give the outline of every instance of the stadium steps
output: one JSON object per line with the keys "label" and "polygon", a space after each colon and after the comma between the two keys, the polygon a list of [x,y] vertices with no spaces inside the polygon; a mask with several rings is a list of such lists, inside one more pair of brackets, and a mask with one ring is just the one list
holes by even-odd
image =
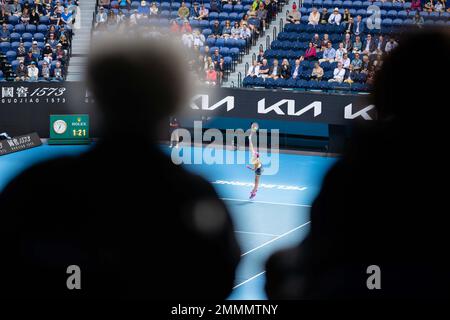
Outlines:
{"label": "stadium steps", "polygon": [[90,44],[92,24],[96,1],[94,0],[82,0],[79,5],[79,16],[81,17],[75,25],[74,30],[75,34],[72,43],[72,56],[69,64],[67,78],[68,81],[79,81],[83,79],[84,70],[86,63],[86,57],[88,53]]}
{"label": "stadium steps", "polygon": [[247,62],[250,68],[252,65],[252,58],[253,54],[258,55],[260,45],[262,45],[265,51],[267,49],[266,44],[266,36],[268,35],[270,38],[270,43],[277,38],[273,39],[274,29],[276,27],[276,37],[280,31],[280,22],[282,18],[285,24],[287,12],[292,6],[285,4],[283,7],[281,12],[277,14],[277,16],[275,20],[271,22],[265,32],[265,35],[259,38],[256,45],[252,46],[248,54],[243,57],[242,62],[237,64],[234,72],[230,74],[226,82],[222,83],[224,87],[239,87],[238,77],[239,71],[242,75],[241,82],[245,77],[245,66]]}

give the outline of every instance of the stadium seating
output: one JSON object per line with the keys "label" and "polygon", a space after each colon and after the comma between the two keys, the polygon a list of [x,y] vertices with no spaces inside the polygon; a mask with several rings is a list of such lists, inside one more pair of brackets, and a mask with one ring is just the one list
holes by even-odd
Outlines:
{"label": "stadium seating", "polygon": [[[39,49],[42,50],[47,40],[47,34],[51,25],[53,25],[48,17],[45,16],[39,17],[39,25],[27,24],[22,23],[19,17],[11,15],[6,22],[9,33],[10,31],[9,41],[3,42],[0,43],[1,76],[0,80],[13,80],[15,76],[15,72],[19,62],[17,59],[17,51],[20,41],[24,43],[25,50],[28,52],[32,46],[32,42],[36,41]],[[72,32],[71,27],[67,25],[65,28],[69,39],[69,43],[71,42]],[[34,54],[34,57],[38,59],[38,66],[42,65],[43,58],[43,54]],[[62,63],[64,68],[66,68],[70,57],[70,47],[67,57]],[[52,66],[56,65],[56,53],[53,53],[53,59]],[[29,0],[28,3],[33,6],[34,0]],[[24,0],[19,0],[20,5],[24,3]],[[52,0],[52,4],[56,5],[56,0]],[[59,30],[59,26],[55,26],[57,32]],[[66,1],[62,1],[62,3],[66,3]]]}
{"label": "stadium seating", "polygon": [[[321,39],[324,34],[328,34],[334,48],[338,49],[338,44],[344,39],[345,25],[320,24],[315,26],[308,24],[308,17],[315,6],[320,12],[323,8],[332,9],[337,7],[342,15],[346,8],[353,18],[360,14],[365,24],[374,12],[367,7],[375,5],[379,7],[381,18],[375,22],[379,22],[379,28],[374,28],[361,35],[362,42],[369,33],[375,38],[381,35],[388,37],[394,37],[403,32],[414,27],[413,18],[416,12],[410,10],[410,3],[373,2],[329,0],[304,0],[303,5],[300,9],[302,16],[300,24],[286,24],[277,37],[271,44],[264,53],[264,57],[268,60],[268,65],[272,65],[274,59],[288,59],[290,66],[294,65],[297,58],[303,55],[315,33],[319,34]],[[359,74],[351,85],[347,83],[328,82],[333,76],[333,71],[337,63],[321,62],[321,66],[325,73],[321,81],[310,80],[312,70],[314,62],[303,61],[301,65],[301,73],[297,79],[269,79],[245,77],[243,83],[243,87],[287,88],[309,90],[344,91],[367,91],[371,88],[366,82],[367,75],[363,73]],[[444,12],[422,12],[421,13],[426,25],[450,25],[450,13]],[[321,59],[323,52],[317,51],[317,60]],[[348,56],[352,61],[354,54],[350,52]],[[353,35],[351,43],[355,41]]]}
{"label": "stadium seating", "polygon": [[[206,37],[206,44],[212,49],[218,48],[219,52],[224,58],[227,72],[231,72],[244,55],[252,45],[252,38],[257,36],[254,32],[251,38],[245,39],[236,39],[208,38],[212,33],[212,28],[215,20],[219,21],[221,28],[225,25],[226,21],[230,21],[231,25],[242,20],[244,16],[250,8],[254,0],[243,0],[241,3],[236,5],[228,4],[221,5],[220,12],[209,12],[209,17],[205,20],[199,20],[189,19],[192,29],[198,29]],[[171,22],[177,18],[181,0],[176,1],[158,0],[154,2],[146,1],[150,4],[155,3],[159,10],[159,14],[157,18],[153,17],[148,19],[143,19],[146,26],[155,26],[167,30]],[[131,10],[121,10],[128,18],[133,12],[133,10],[139,7],[141,1],[132,1],[131,6]],[[112,1],[110,6],[105,6],[104,10],[107,15],[111,9],[116,15],[118,12],[116,1]],[[248,23],[258,25],[260,21],[254,19]],[[207,9],[211,9],[209,1],[204,4]],[[192,3],[186,2],[186,7],[190,8]],[[182,26],[182,21],[177,19],[178,25]]]}

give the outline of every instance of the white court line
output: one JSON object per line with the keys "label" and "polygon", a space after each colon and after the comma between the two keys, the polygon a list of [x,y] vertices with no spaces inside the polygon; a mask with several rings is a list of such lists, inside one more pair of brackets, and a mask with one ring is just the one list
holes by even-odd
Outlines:
{"label": "white court line", "polygon": [[310,208],[312,206],[310,205],[299,204],[285,203],[271,202],[263,201],[259,201],[243,199],[229,198],[221,198],[222,200],[227,201],[247,202],[256,203],[268,204],[277,205],[293,206],[300,207],[306,207]]}
{"label": "white court line", "polygon": [[[249,251],[242,254],[241,257],[242,257],[265,246],[289,234],[309,224],[312,221],[309,221],[299,226],[280,235],[275,238],[268,241],[257,247],[252,249]],[[263,271],[244,281],[232,288],[235,289],[251,281],[265,273],[267,271]]]}
{"label": "white court line", "polygon": [[277,234],[265,233],[254,232],[240,231],[235,231],[235,233],[249,234],[256,235],[260,235],[276,237],[280,235]]}
{"label": "white court line", "polygon": [[252,277],[233,287],[233,289],[235,289],[251,281],[265,273],[267,271],[262,271],[264,272],[261,272]]}
{"label": "white court line", "polygon": [[263,247],[293,232],[309,224],[310,224],[311,221],[309,221],[299,226],[284,233],[262,244],[242,254],[241,257],[242,257]]}

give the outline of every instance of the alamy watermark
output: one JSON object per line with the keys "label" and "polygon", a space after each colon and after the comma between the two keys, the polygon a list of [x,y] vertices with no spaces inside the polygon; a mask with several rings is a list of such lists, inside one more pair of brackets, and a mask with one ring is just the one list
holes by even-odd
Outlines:
{"label": "alamy watermark", "polygon": [[366,25],[369,30],[373,30],[375,29],[380,30],[381,28],[381,8],[375,5],[370,5],[367,9],[367,14],[369,14],[366,21]]}
{"label": "alamy watermark", "polygon": [[[215,165],[240,164],[244,165],[251,163],[257,153],[263,166],[264,171],[264,175],[274,175],[278,173],[279,169],[279,130],[275,129],[267,130],[262,128],[257,132],[251,129],[245,131],[242,129],[227,129],[224,135],[219,129],[208,129],[203,132],[202,121],[194,121],[194,138],[187,129],[180,128],[175,130],[172,134],[171,140],[182,141],[179,148],[172,148],[171,158],[173,163],[178,165],[183,164],[200,164]],[[235,150],[240,150],[245,149],[246,143],[250,139],[255,152],[235,152]],[[209,144],[203,148],[191,148],[194,146],[200,146],[205,143]],[[270,139],[270,148],[269,145],[269,137]]]}

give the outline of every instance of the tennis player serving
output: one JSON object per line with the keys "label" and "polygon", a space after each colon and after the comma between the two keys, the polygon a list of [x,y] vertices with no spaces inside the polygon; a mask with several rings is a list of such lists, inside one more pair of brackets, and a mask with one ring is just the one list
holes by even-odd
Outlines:
{"label": "tennis player serving", "polygon": [[252,166],[247,165],[247,168],[255,172],[255,178],[254,187],[250,194],[250,195],[249,199],[253,199],[256,195],[256,193],[258,189],[260,178],[261,175],[263,170],[262,167],[262,163],[261,163],[259,154],[255,149],[252,142],[252,135],[257,131],[259,127],[257,123],[253,123],[251,127],[251,131],[249,137],[249,145],[252,156],[251,162]]}

